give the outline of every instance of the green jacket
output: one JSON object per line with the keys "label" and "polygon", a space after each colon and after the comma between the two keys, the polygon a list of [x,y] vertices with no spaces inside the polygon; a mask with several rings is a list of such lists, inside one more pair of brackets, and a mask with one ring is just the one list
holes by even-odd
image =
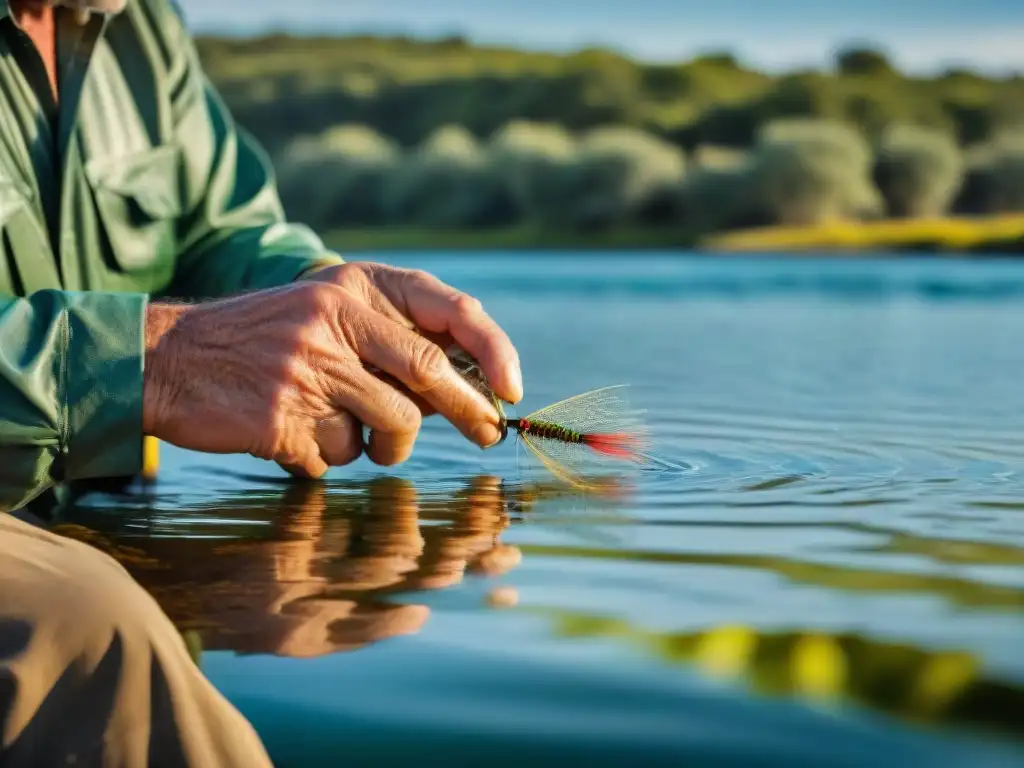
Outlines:
{"label": "green jacket", "polygon": [[130,0],[124,12],[111,18],[96,14],[80,26],[73,12],[57,9],[60,106],[55,105],[42,61],[0,0],[0,471],[0,509],[14,510],[60,482],[133,475],[141,468],[144,312],[150,297],[207,298],[288,283],[315,265],[342,262],[308,228],[285,221],[268,158],[236,124],[205,76],[182,17],[171,0]]}

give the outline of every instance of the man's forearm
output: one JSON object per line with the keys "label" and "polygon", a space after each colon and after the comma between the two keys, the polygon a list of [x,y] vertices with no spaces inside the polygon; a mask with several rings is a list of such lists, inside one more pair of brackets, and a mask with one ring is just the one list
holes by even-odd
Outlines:
{"label": "man's forearm", "polygon": [[181,318],[189,309],[189,305],[177,303],[154,303],[147,307],[144,332],[145,346],[145,363],[143,375],[143,432],[147,435],[156,435],[166,418],[167,405],[173,398],[176,378],[184,366],[185,361],[177,359],[181,355],[176,350],[171,334]]}

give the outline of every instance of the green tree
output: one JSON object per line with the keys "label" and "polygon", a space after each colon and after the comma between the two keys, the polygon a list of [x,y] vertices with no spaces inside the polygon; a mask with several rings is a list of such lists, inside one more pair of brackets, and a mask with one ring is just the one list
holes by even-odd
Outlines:
{"label": "green tree", "polygon": [[962,182],[963,163],[960,151],[948,134],[911,125],[898,125],[890,128],[885,134],[880,145],[875,168],[875,180],[886,202],[889,215],[899,217],[937,216],[947,211]]}
{"label": "green tree", "polygon": [[751,190],[752,168],[749,158],[735,164],[709,165],[696,168],[689,172],[679,190],[679,221],[687,230],[695,232],[709,232],[722,231],[745,226],[756,226],[769,223],[764,214],[757,211]]}
{"label": "green tree", "polygon": [[804,118],[841,119],[844,107],[844,97],[833,79],[818,73],[802,73],[783,77],[760,100],[757,105],[759,124],[763,125],[771,121],[789,118]]}
{"label": "green tree", "polygon": [[969,102],[956,99],[947,99],[942,102],[942,107],[948,115],[955,129],[958,142],[961,146],[970,146],[986,142],[997,132],[999,121],[999,116],[996,109],[989,103],[983,101]]}
{"label": "green tree", "polygon": [[1007,132],[999,135],[986,146],[979,148],[972,156],[967,180],[964,191],[958,203],[959,209],[974,213],[1000,213],[1024,211],[1024,132]]}
{"label": "green tree", "polygon": [[569,172],[575,159],[576,145],[574,137],[561,126],[551,123],[541,123],[517,120],[509,123],[492,136],[488,146],[492,167],[502,180],[520,216],[541,223],[564,218],[570,192],[566,188]]}
{"label": "green tree", "polygon": [[685,156],[678,148],[641,131],[625,127],[605,127],[591,130],[581,137],[573,163],[565,169],[568,176],[565,188],[572,207],[570,224],[582,228],[603,228],[624,222],[634,215],[652,196],[661,194],[681,181],[685,170]]}
{"label": "green tree", "polygon": [[468,227],[493,225],[509,221],[514,216],[514,209],[505,188],[488,161],[488,157],[471,134],[460,126],[443,126],[429,136],[415,152],[409,155],[398,173],[392,175],[385,197],[385,209],[389,219],[394,222],[439,227]]}
{"label": "green tree", "polygon": [[844,76],[867,76],[876,77],[880,75],[888,76],[897,73],[884,53],[876,49],[860,46],[852,46],[840,50],[836,57],[836,67],[839,73]]}
{"label": "green tree", "polygon": [[446,124],[459,124],[481,139],[515,119],[557,124],[575,132],[612,124],[657,128],[686,149],[707,142],[750,148],[763,124],[778,118],[805,117],[848,120],[860,126],[874,142],[891,123],[912,123],[938,128],[953,127],[962,146],[990,140],[997,132],[1024,122],[1024,77],[993,78],[977,73],[954,70],[934,78],[903,77],[880,50],[868,44],[844,47],[830,72],[808,72],[779,76],[747,69],[728,54],[715,54],[663,65],[646,65],[608,51],[594,50],[564,55],[475,46],[458,39],[429,42],[397,37],[296,38],[278,35],[252,40],[199,39],[199,49],[211,76],[242,125],[251,130],[275,154],[297,136],[316,135],[340,123],[362,123],[409,149]]}
{"label": "green tree", "polygon": [[383,218],[382,202],[385,188],[400,162],[401,153],[397,145],[366,126],[349,124],[337,126],[319,135],[300,137],[291,142],[279,157],[276,166],[282,200],[286,208],[302,219],[316,226],[365,225],[380,223]]}
{"label": "green tree", "polygon": [[834,219],[876,216],[881,210],[881,200],[871,181],[871,154],[863,138],[847,126],[836,122],[813,120],[787,120],[770,123],[762,131],[754,151],[749,179],[751,215],[779,224],[812,224]]}

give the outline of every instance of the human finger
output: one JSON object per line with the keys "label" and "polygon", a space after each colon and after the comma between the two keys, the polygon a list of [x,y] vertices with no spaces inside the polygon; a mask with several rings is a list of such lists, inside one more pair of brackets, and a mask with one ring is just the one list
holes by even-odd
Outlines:
{"label": "human finger", "polygon": [[516,403],[522,399],[523,388],[519,355],[507,334],[487,313],[479,300],[450,286],[427,272],[409,272],[402,282],[402,297],[405,311],[417,326],[430,333],[447,333],[478,362],[495,394],[507,402]]}
{"label": "human finger", "polygon": [[362,426],[351,413],[344,411],[318,422],[315,429],[315,437],[321,458],[330,466],[344,466],[358,459],[363,450]]}
{"label": "human finger", "polygon": [[305,479],[318,479],[324,475],[329,468],[327,464],[321,456],[316,442],[312,438],[302,440],[299,446],[288,454],[277,459],[277,463],[291,475]]}
{"label": "human finger", "polygon": [[348,412],[354,419],[372,430],[397,434],[417,434],[423,418],[419,409],[400,389],[389,384],[352,361],[325,368],[324,373],[329,382],[327,394],[332,406],[340,412]]}
{"label": "human finger", "polygon": [[[499,415],[491,403],[455,371],[441,348],[419,334],[377,313],[350,318],[347,336],[360,359],[399,381],[413,393],[418,395],[461,431],[469,439],[484,447],[496,444],[501,436]],[[413,430],[381,429],[387,433],[408,433]],[[383,386],[387,386],[379,377],[372,377]],[[413,406],[411,401],[401,394],[403,400]],[[397,389],[389,387],[392,392],[398,393]],[[369,426],[376,427],[360,417]]]}
{"label": "human finger", "polygon": [[410,457],[417,437],[416,433],[408,434],[392,433],[372,430],[366,448],[367,456],[376,464],[382,466],[391,466],[402,463]]}
{"label": "human finger", "polygon": [[426,418],[437,413],[436,409],[426,400],[420,395],[409,390],[401,381],[390,375],[376,369],[370,369],[376,376],[392,386],[398,389],[411,401],[419,408],[422,418]]}

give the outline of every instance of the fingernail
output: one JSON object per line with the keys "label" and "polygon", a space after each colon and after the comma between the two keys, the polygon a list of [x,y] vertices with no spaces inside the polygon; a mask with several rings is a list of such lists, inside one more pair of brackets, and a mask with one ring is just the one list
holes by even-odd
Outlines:
{"label": "fingernail", "polygon": [[494,424],[484,423],[474,428],[472,435],[474,441],[484,449],[492,447],[500,442],[501,438],[501,432]]}
{"label": "fingernail", "polygon": [[517,364],[509,364],[507,371],[508,379],[511,390],[510,394],[515,397],[510,401],[514,404],[517,403],[522,399],[523,393],[523,385],[520,366]]}

